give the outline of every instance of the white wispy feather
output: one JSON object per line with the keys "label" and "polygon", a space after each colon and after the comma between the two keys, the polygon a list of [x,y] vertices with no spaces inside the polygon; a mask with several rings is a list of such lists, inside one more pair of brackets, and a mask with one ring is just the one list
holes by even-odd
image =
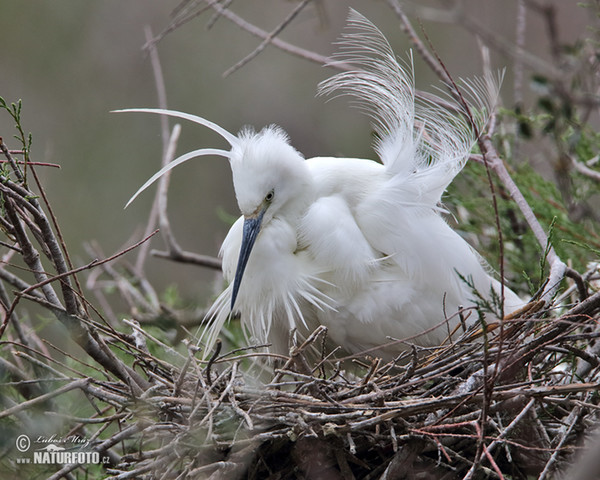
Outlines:
{"label": "white wispy feather", "polygon": [[[481,132],[496,104],[501,77],[495,78],[488,73],[487,77],[457,82],[468,108],[448,97],[444,98],[429,95],[424,98],[417,97],[414,84],[413,59],[411,54],[404,65],[399,62],[388,41],[378,28],[358,12],[351,9],[348,20],[348,30],[339,40],[340,50],[334,57],[332,64],[339,63],[352,66],[353,70],[341,72],[319,84],[319,93],[326,95],[351,95],[356,99],[356,103],[373,121],[377,137],[374,147],[388,171],[404,181],[406,188],[415,189],[411,200],[422,202],[429,207],[439,201],[442,193],[463,167],[477,139],[476,132]],[[406,202],[412,196],[404,195],[402,201]]]}

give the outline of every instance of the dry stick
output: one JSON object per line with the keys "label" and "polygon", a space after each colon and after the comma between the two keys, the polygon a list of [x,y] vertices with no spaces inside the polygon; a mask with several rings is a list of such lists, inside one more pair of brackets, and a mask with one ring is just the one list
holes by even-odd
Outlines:
{"label": "dry stick", "polygon": [[[220,18],[222,16],[217,12],[215,12],[211,18],[209,20],[206,25],[206,29],[209,30],[215,25]],[[223,0],[222,5],[224,9],[228,9],[231,4],[234,0]],[[210,7],[206,6],[205,9]]]}
{"label": "dry stick", "polygon": [[[456,84],[439,57],[431,53],[422,43],[413,28],[409,20],[396,0],[387,0],[390,6],[400,18],[405,30],[418,52],[422,55],[425,60],[444,83],[451,87],[451,92],[461,105],[467,114],[467,118],[471,124],[475,132],[477,140],[481,145],[481,133],[474,121],[468,104],[465,100]],[[499,261],[500,265],[500,275],[501,279],[500,286],[500,297],[504,300],[504,264],[503,251],[504,253],[502,231],[500,225],[498,209],[495,188],[492,180],[486,154],[482,148],[482,157],[486,170],[487,178],[492,197],[500,255]],[[501,317],[504,318],[504,304],[502,301],[501,306]],[[503,339],[503,322],[501,322],[500,338]],[[486,408],[482,408],[482,423],[483,421]],[[500,355],[502,345],[501,344],[497,355]],[[492,379],[496,376],[497,372],[496,367]],[[495,363],[497,368],[498,362]],[[487,377],[487,369],[485,373]]]}
{"label": "dry stick", "polygon": [[[155,230],[143,239],[131,246],[105,259],[101,260],[96,259],[85,265],[62,273],[48,278],[28,287],[17,293],[8,312],[8,316],[13,313],[20,298],[25,295],[52,282],[66,278],[82,271],[90,269],[112,261],[134,249],[146,242],[159,231]],[[0,338],[4,332],[0,329]]]}
{"label": "dry stick", "polygon": [[39,254],[27,236],[20,218],[17,213],[15,201],[24,201],[27,206],[29,203],[21,197],[13,194],[13,192],[4,188],[9,183],[4,183],[0,184],[0,188],[4,193],[8,194],[8,198],[5,194],[4,209],[8,218],[13,226],[13,232],[18,243],[22,250],[22,258],[33,274],[36,280],[42,284],[41,289],[44,296],[47,300],[56,306],[63,308],[59,299],[56,293],[49,284],[45,282],[48,278],[41,262]]}
{"label": "dry stick", "polygon": [[[444,72],[442,80],[445,80],[452,94],[463,108],[474,132],[478,143],[482,152],[488,182],[491,192],[495,223],[498,239],[500,256],[499,260],[500,268],[500,296],[501,300],[500,309],[500,318],[504,318],[504,251],[503,238],[498,209],[496,192],[489,168],[485,151],[481,148],[482,138],[482,133],[479,129],[475,121],[470,108],[452,77],[447,70],[445,65],[435,51],[433,53],[437,63]],[[497,375],[497,368],[498,362],[496,362],[493,374],[490,378],[488,375],[487,347],[484,347],[484,361],[483,365],[484,375],[484,399],[481,411],[480,423],[477,427],[479,432],[478,451],[472,469],[474,469],[480,464],[481,460],[480,455],[485,453],[487,456],[486,447],[483,438],[483,434],[493,391],[494,380]],[[503,321],[500,324],[500,338],[503,339]],[[403,17],[403,22],[410,24],[407,18]],[[420,41],[416,36],[412,41],[420,43]],[[500,344],[498,355],[499,356],[502,349],[502,344]],[[431,49],[431,42],[424,31]]]}
{"label": "dry stick", "polygon": [[[93,358],[105,368],[110,371],[130,385],[134,394],[138,394],[147,386],[147,382],[139,375],[120,361],[110,350],[94,330],[85,327],[81,318],[71,313],[64,308],[48,281],[48,277],[44,271],[39,255],[30,241],[16,212],[14,203],[16,199],[12,190],[4,188],[11,182],[0,184],[1,189],[10,196],[6,197],[5,206],[6,213],[14,228],[15,235],[23,251],[23,259],[33,273],[37,281],[41,284],[40,288],[48,303],[45,307],[53,312],[59,321],[65,325],[70,332],[72,338]],[[24,206],[30,204],[24,198],[20,198]],[[38,209],[33,211],[39,214]]]}
{"label": "dry stick", "polygon": [[36,355],[46,361],[46,363],[20,350],[12,351],[13,357],[23,358],[29,361],[29,362],[38,366],[42,369],[51,372],[58,380],[62,379],[66,380],[71,378],[60,371],[50,366],[51,362],[69,371],[75,375],[81,376],[81,372],[69,367],[63,363],[53,358],[48,354],[35,349],[35,348],[13,342],[7,342],[4,344],[14,344]]}
{"label": "dry stick", "polygon": [[[175,30],[194,18],[202,14],[206,9],[211,8],[216,11],[217,15],[224,17],[243,30],[263,40],[269,39],[269,32],[265,31],[244,19],[219,3],[218,0],[202,0],[206,3],[206,7],[183,18],[175,21],[162,32],[146,44],[145,48],[157,43],[168,34]],[[329,57],[302,48],[284,41],[277,37],[274,37],[268,42],[275,47],[287,53],[320,65],[330,64],[331,60]],[[338,63],[329,66],[339,69],[346,69],[349,67],[342,63]]]}
{"label": "dry stick", "polygon": [[198,254],[186,251],[182,251],[175,255],[171,252],[152,250],[151,253],[153,256],[187,264],[192,264],[217,270],[221,270],[221,261],[217,258],[211,256]]}
{"label": "dry stick", "polygon": [[594,170],[590,168],[583,163],[577,161],[572,155],[568,155],[572,165],[578,172],[594,180],[595,181],[600,182],[600,171]]}
{"label": "dry stick", "polygon": [[[12,156],[11,153],[6,146],[4,142],[2,137],[0,137],[0,149],[7,159],[7,160],[15,174],[20,183],[24,181],[21,171],[17,165],[17,163]],[[23,162],[26,166],[29,162]]]}
{"label": "dry stick", "polygon": [[[88,369],[94,370],[103,375],[107,373],[98,367],[90,363],[86,362],[75,354],[69,352],[58,347],[50,342],[49,340],[43,339],[42,341],[44,345],[46,345],[51,349],[57,352],[62,356],[66,358],[70,358],[73,362],[79,364]],[[58,362],[58,360],[51,357],[48,352],[47,357],[49,361],[55,362],[63,368],[68,370],[76,374],[81,375],[81,372],[75,369],[70,367],[62,362]],[[109,377],[107,375],[106,378],[108,381]]]}
{"label": "dry stick", "polygon": [[[121,420],[129,414],[125,412],[118,413],[111,415],[103,417],[99,417],[95,414],[90,417],[79,417],[68,414],[65,414],[57,412],[46,412],[46,414],[51,416],[60,418],[74,423],[85,424],[103,424],[112,422],[116,420]],[[113,408],[112,406],[106,406],[103,413]]]}
{"label": "dry stick", "polygon": [[[166,90],[159,57],[154,44],[150,44],[148,48],[149,56],[156,88],[159,108],[167,109]],[[162,166],[164,166],[166,161],[166,152],[168,148],[169,140],[169,128],[167,116],[161,115],[160,120],[162,141],[163,145]],[[134,271],[142,278],[145,262],[151,245],[147,244],[142,247],[139,252],[135,264]],[[157,203],[158,199],[158,193],[155,197],[148,221],[146,226],[145,235],[154,229],[157,221],[158,213]],[[147,42],[152,38],[152,32],[150,27],[146,26],[144,30]]]}
{"label": "dry stick", "polygon": [[270,33],[263,40],[255,50],[231,67],[223,73],[223,77],[226,77],[232,74],[256,57],[281,33],[305,7],[311,0],[302,0],[279,25]]}
{"label": "dry stick", "polygon": [[496,50],[506,55],[510,58],[515,58],[519,57],[524,64],[534,71],[542,73],[553,81],[561,79],[564,75],[561,71],[552,64],[545,61],[538,56],[529,52],[517,45],[511,43],[502,36],[495,33],[482,27],[481,22],[476,19],[465,14],[458,14],[457,23],[462,25],[465,30],[480,38],[487,44],[491,46]]}
{"label": "dry stick", "polygon": [[[352,66],[346,63],[335,61],[331,58],[286,42],[277,37],[269,38],[269,32],[263,30],[247,21],[230,10],[222,6],[215,0],[203,0],[208,6],[194,13],[187,17],[170,25],[167,29],[152,40],[145,48],[148,48],[150,43],[154,44],[161,40],[165,35],[175,30],[193,18],[200,15],[208,8],[213,8],[219,16],[223,16],[240,28],[255,36],[264,40],[269,39],[269,44],[287,53],[320,65],[339,70],[351,70]],[[455,106],[427,92],[416,90],[415,95],[428,101],[432,101],[452,110]],[[181,260],[190,263],[195,263],[202,264],[202,261],[197,261],[193,258],[189,260]],[[163,254],[160,254],[161,257],[167,257]]]}
{"label": "dry stick", "polygon": [[[492,466],[493,470],[494,470],[501,480],[505,480],[500,469],[491,455],[486,446],[484,442],[482,444],[483,453],[488,460]],[[473,423],[479,437],[483,438],[484,432],[479,429],[481,428],[477,422]],[[480,464],[480,460],[473,463],[472,470],[473,470]],[[469,474],[463,478],[469,478]]]}
{"label": "dry stick", "polygon": [[[167,212],[168,195],[168,191],[172,170],[162,176],[159,183],[155,199],[155,203],[153,209],[156,208],[158,219],[162,234],[163,239],[167,247],[167,252],[170,257],[179,257],[182,250],[175,238],[171,228]],[[178,140],[181,130],[180,124],[176,124],[173,128],[169,140],[165,147],[165,151],[162,164],[163,166],[171,162],[174,157]],[[154,255],[154,251],[151,253]]]}
{"label": "dry stick", "polygon": [[[108,450],[116,444],[131,437],[144,429],[148,423],[147,421],[139,420],[138,422],[120,431],[107,440],[94,447],[94,450],[100,453],[106,452]],[[80,466],[80,464],[68,464],[54,474],[48,477],[47,480],[59,480],[66,477],[65,476],[69,473]]]}
{"label": "dry stick", "polygon": [[[22,165],[26,164],[32,166],[39,166],[57,168],[61,168],[60,164],[56,164],[47,162],[16,161],[17,166],[18,165]],[[14,155],[15,154],[22,154],[23,152],[21,151],[9,150],[9,153]],[[10,163],[6,160],[0,160],[0,164],[6,163]]]}
{"label": "dry stick", "polygon": [[547,257],[550,267],[550,272],[547,283],[540,298],[550,305],[552,299],[564,277],[566,266],[557,255],[553,247],[550,245],[548,237],[538,221],[533,211],[510,175],[493,144],[489,137],[485,136],[482,140],[480,147],[487,158],[493,170],[500,179],[521,211],[538,242],[542,249],[547,249],[548,253]]}
{"label": "dry stick", "polygon": [[419,38],[410,21],[404,12],[397,0],[387,0],[388,5],[401,20],[401,28],[408,37],[413,46],[433,72],[446,84],[450,83],[451,80],[445,70],[441,67],[440,63],[430,52],[424,45]]}
{"label": "dry stick", "polygon": [[[208,420],[212,420],[212,415],[222,403],[226,396],[227,397],[235,382],[237,373],[238,363],[234,362],[231,368],[230,375],[230,379],[217,400],[211,407],[204,417],[198,423],[194,423],[194,428],[199,428],[203,426]],[[191,414],[190,418],[194,417],[197,410]]]}
{"label": "dry stick", "polygon": [[[138,322],[133,321],[125,319],[124,318],[123,323],[124,323],[132,328],[136,333],[140,335],[144,338],[147,338],[162,348],[165,352],[177,357],[185,361],[185,357],[181,354],[173,347],[166,344],[141,328]],[[149,356],[159,363],[162,363],[157,359],[148,354],[149,353],[138,348],[138,351],[143,354]]]}
{"label": "dry stick", "polygon": [[[112,279],[98,286],[95,282],[95,272],[100,272],[100,270],[92,271],[88,280],[88,287],[96,292],[104,288],[105,285],[113,286],[118,289],[122,297],[128,304],[131,309],[152,311],[159,306],[159,302],[154,292],[148,287],[146,295],[133,285],[129,277],[126,278],[109,264],[103,264],[102,271],[108,275]],[[91,256],[103,256],[102,251],[96,247],[87,246],[86,249]],[[138,277],[141,287],[147,281],[142,278]],[[135,276],[136,272],[128,272]]]}
{"label": "dry stick", "polygon": [[[46,245],[48,249],[58,273],[62,273],[72,268],[68,253],[57,222],[44,190],[34,169],[30,168],[33,174],[41,196],[49,212],[50,217],[58,235],[58,242],[55,236],[48,220],[35,196],[26,188],[18,186],[7,179],[3,182],[16,192],[20,192],[26,205],[32,207],[28,209],[34,213],[34,218],[43,235],[42,243]],[[61,287],[67,310],[72,314],[78,314],[79,303],[71,288],[70,284],[67,280]],[[0,138],[0,148],[11,165],[20,182],[24,180],[16,163],[5,145]],[[81,287],[75,278],[79,293],[81,294]]]}
{"label": "dry stick", "polygon": [[[205,12],[211,8],[210,6],[205,6],[194,12],[192,10],[193,5],[189,8],[185,8],[182,6],[186,3],[190,3],[189,0],[185,0],[174,8],[171,15],[173,19],[169,25],[158,34],[145,44],[143,48],[146,49],[150,48],[159,42],[170,33],[176,30]],[[193,3],[200,3],[197,1]],[[230,3],[228,2],[226,6]]]}
{"label": "dry stick", "polygon": [[[230,10],[224,8],[215,0],[204,0],[207,5],[211,7],[221,15],[229,20],[247,32],[264,40],[268,39],[270,34],[263,30],[248,22]],[[275,37],[271,39],[270,43],[274,46],[285,52],[322,65],[327,63],[331,60],[327,57],[305,49],[301,48]]]}
{"label": "dry stick", "polygon": [[[286,362],[280,370],[287,370],[294,362],[296,357],[298,356],[309,346],[322,334],[327,332],[327,327],[321,325],[315,329],[303,343],[303,344],[298,347],[293,347],[289,357]],[[277,373],[270,383],[275,383],[279,382],[282,376],[282,373]]]}
{"label": "dry stick", "polygon": [[[159,179],[158,187],[146,229],[148,231],[153,230],[157,217],[164,241],[167,247],[167,251],[151,250],[151,254],[156,257],[168,259],[184,263],[189,263],[220,270],[221,266],[220,260],[210,256],[184,251],[177,242],[171,227],[167,211],[168,189],[172,171],[169,171]],[[147,48],[150,56],[160,109],[167,109],[167,99],[163,73],[155,43],[152,39],[152,30],[148,26],[146,30]],[[161,115],[161,133],[163,141],[163,153],[161,166],[165,166],[173,160],[175,153],[181,129],[178,123],[169,135],[167,116]],[[140,253],[136,262],[136,272],[141,273],[148,252],[145,250]]]}
{"label": "dry stick", "polygon": [[[67,247],[57,220],[35,168],[30,167],[30,171],[33,176],[38,189],[47,209],[56,234],[55,236],[42,211],[41,223],[37,222],[44,235],[45,241],[51,251],[53,261],[59,274],[73,269],[73,264],[70,258]],[[83,310],[87,312],[86,306],[77,300],[77,295],[83,298],[83,291],[76,275],[72,275],[77,290],[77,294],[73,291],[69,281],[61,282],[61,286],[66,307],[69,312],[74,314],[78,313],[79,307],[83,307]],[[41,209],[38,204],[38,208]]]}
{"label": "dry stick", "polygon": [[71,382],[66,385],[46,394],[41,395],[30,400],[22,402],[12,407],[0,412],[0,419],[10,416],[43,402],[69,391],[82,388],[88,385],[90,379],[86,378],[84,379],[79,379]]}
{"label": "dry stick", "polygon": [[502,430],[499,436],[487,447],[487,451],[491,454],[495,447],[503,443],[503,439],[523,420],[530,409],[534,406],[536,399],[532,398],[516,417],[514,418],[506,428]]}
{"label": "dry stick", "polygon": [[543,480],[546,478],[555,462],[563,446],[574,427],[583,409],[578,405],[575,406],[567,418],[563,423],[562,430],[559,441],[555,448],[553,453],[538,478],[538,480]]}

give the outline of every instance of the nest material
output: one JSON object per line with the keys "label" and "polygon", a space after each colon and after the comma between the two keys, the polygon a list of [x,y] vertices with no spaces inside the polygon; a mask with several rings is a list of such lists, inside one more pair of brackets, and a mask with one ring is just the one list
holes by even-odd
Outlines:
{"label": "nest material", "polygon": [[[597,341],[600,298],[599,292],[555,318],[547,318],[547,312],[506,320],[502,326],[484,335],[484,341],[464,341],[430,351],[414,348],[389,365],[372,358],[361,375],[347,375],[330,357],[309,364],[307,348],[321,340],[326,331],[322,326],[303,344],[294,348],[280,367],[256,380],[260,354],[247,351],[233,355],[216,353],[207,365],[197,362],[192,351],[183,368],[175,369],[146,354],[139,353],[140,365],[153,380],[154,386],[127,408],[132,417],[131,438],[136,438],[136,447],[108,470],[116,478],[248,478],[252,479],[483,478],[555,478],[559,470],[570,464],[597,421],[600,366]],[[139,414],[143,404],[146,416]]]}

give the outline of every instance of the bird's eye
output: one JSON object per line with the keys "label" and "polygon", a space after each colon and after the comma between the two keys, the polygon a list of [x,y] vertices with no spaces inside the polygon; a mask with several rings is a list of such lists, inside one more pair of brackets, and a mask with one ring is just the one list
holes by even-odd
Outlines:
{"label": "bird's eye", "polygon": [[265,201],[267,202],[271,202],[273,200],[274,196],[274,191],[272,190],[270,191],[269,191],[265,197]]}

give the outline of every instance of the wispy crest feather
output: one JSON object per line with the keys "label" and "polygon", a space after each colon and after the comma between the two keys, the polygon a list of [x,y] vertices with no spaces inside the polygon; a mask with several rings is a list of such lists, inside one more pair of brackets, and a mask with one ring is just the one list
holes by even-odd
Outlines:
{"label": "wispy crest feather", "polygon": [[[182,119],[188,120],[206,127],[221,135],[230,145],[233,148],[239,145],[240,141],[237,137],[218,125],[202,117],[178,111],[158,108],[134,108],[130,109],[113,110],[112,113],[150,113],[169,116]],[[175,159],[166,165],[157,172],[138,189],[134,195],[130,198],[125,207],[126,208],[146,189],[165,174],[177,166],[193,158],[209,155],[215,155],[230,159],[230,152],[225,150],[208,148],[204,148],[189,152]]]}
{"label": "wispy crest feather", "polygon": [[[399,62],[390,45],[379,29],[358,12],[351,9],[348,20],[348,31],[341,36],[339,53],[334,56],[333,65],[338,62],[351,65],[355,69],[337,74],[319,85],[319,94],[350,95],[355,97],[357,105],[372,118],[377,136],[374,147],[382,162],[390,173],[410,177],[431,202],[437,203],[445,189],[454,177],[462,168],[477,139],[476,132],[481,130],[487,121],[498,96],[499,79],[493,79],[491,75],[468,82],[460,81],[461,93],[468,106],[468,111],[463,106],[440,97],[429,95],[425,98],[418,98],[415,91],[412,54],[404,65]],[[451,109],[442,107],[451,104]]]}

